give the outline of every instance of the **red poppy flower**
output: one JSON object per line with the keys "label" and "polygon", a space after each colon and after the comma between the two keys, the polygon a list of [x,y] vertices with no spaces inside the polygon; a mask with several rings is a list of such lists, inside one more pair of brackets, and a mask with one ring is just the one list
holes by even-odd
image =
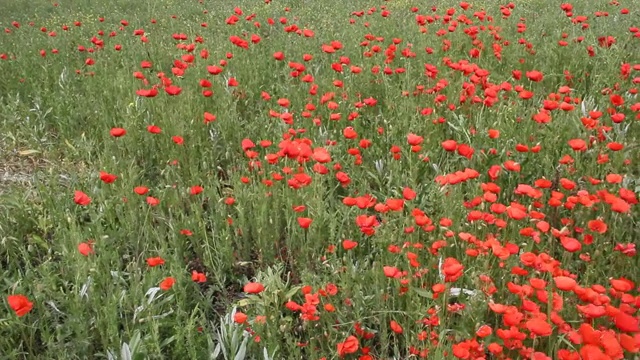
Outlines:
{"label": "red poppy flower", "polygon": [[454,140],[447,140],[443,142],[442,141],[441,145],[444,150],[450,152],[455,151],[457,147],[457,142]]}
{"label": "red poppy flower", "polygon": [[126,134],[126,130],[125,129],[116,127],[117,128],[112,128],[110,131],[110,135],[113,137],[120,137],[125,135]]}
{"label": "red poppy flower", "polygon": [[554,277],[554,281],[555,285],[559,290],[566,291],[572,291],[577,285],[576,281],[573,279],[569,277],[565,276],[556,276],[558,277]]}
{"label": "red poppy flower", "polygon": [[580,250],[581,250],[582,246],[580,242],[577,239],[565,236],[564,236],[560,238],[561,245],[569,252],[576,252]]}
{"label": "red poppy flower", "polygon": [[397,334],[401,334],[403,333],[403,329],[395,320],[391,320],[390,325],[391,330],[395,333]]}
{"label": "red poppy flower", "polygon": [[195,282],[201,283],[205,283],[207,280],[206,276],[204,273],[200,273],[194,270],[193,272],[192,270],[192,280]]}
{"label": "red poppy flower", "polygon": [[478,337],[483,338],[488,336],[492,334],[492,332],[493,332],[491,327],[487,325],[482,325],[476,332],[476,334]]}
{"label": "red poppy flower", "polygon": [[445,277],[445,282],[454,282],[463,275],[464,267],[457,259],[450,257],[444,260],[441,270]]}
{"label": "red poppy flower", "polygon": [[310,218],[302,217],[299,217],[297,220],[300,227],[304,229],[308,229],[312,223],[314,221]]}
{"label": "red poppy flower", "polygon": [[337,350],[339,357],[343,357],[349,354],[352,354],[358,351],[359,346],[359,342],[357,338],[354,336],[349,336],[345,341],[337,344]]}
{"label": "red poppy flower", "polygon": [[216,119],[216,115],[206,112],[204,114],[204,123],[207,124],[215,121]]}
{"label": "red poppy flower", "polygon": [[165,260],[163,258],[159,257],[154,257],[150,258],[147,258],[146,261],[148,265],[148,266],[153,267],[165,264]]}
{"label": "red poppy flower", "polygon": [[83,242],[78,245],[78,250],[83,256],[87,256],[94,252],[91,244],[88,242]]}
{"label": "red poppy flower", "polygon": [[149,89],[140,89],[136,91],[136,95],[143,97],[146,97],[151,98],[157,96],[158,92],[156,88],[153,88]]}
{"label": "red poppy flower", "polygon": [[179,87],[174,85],[170,85],[164,88],[164,89],[167,94],[171,96],[175,96],[180,94],[182,90],[183,89]]}
{"label": "red poppy flower", "polygon": [[400,270],[395,267],[391,266],[384,266],[383,269],[384,275],[389,278],[397,278],[401,276],[402,276],[402,274]]}
{"label": "red poppy flower", "polygon": [[148,191],[149,189],[147,187],[141,186],[139,186],[134,188],[134,192],[139,195],[145,195]]}
{"label": "red poppy flower", "polygon": [[328,151],[324,148],[314,148],[312,158],[319,163],[327,163],[331,162],[331,157]]}
{"label": "red poppy flower", "polygon": [[640,332],[639,321],[638,317],[630,315],[620,310],[614,318],[614,322],[616,326],[620,331],[634,333]]}
{"label": "red poppy flower", "polygon": [[167,291],[172,288],[172,287],[175,283],[175,279],[172,277],[166,277],[159,285],[160,289],[166,291]]}
{"label": "red poppy flower", "polygon": [[410,133],[410,134],[407,135],[407,141],[409,145],[414,146],[420,145],[423,142],[424,138],[415,134]]}
{"label": "red poppy flower", "polygon": [[350,250],[358,246],[358,242],[347,239],[345,240],[343,240],[342,245],[345,250]]}
{"label": "red poppy flower", "polygon": [[88,195],[81,191],[76,190],[74,196],[74,202],[79,205],[84,206],[90,205],[91,199]]}
{"label": "red poppy flower", "polygon": [[588,226],[591,231],[603,234],[607,231],[607,224],[603,221],[599,219],[595,219],[597,220],[591,220],[588,222]]}
{"label": "red poppy flower", "polygon": [[536,82],[542,81],[543,77],[543,74],[539,71],[534,70],[532,71],[527,71],[526,73],[526,77],[530,80]]}
{"label": "red poppy flower", "polygon": [[239,311],[234,314],[234,322],[238,324],[242,324],[246,322],[248,318],[248,316],[242,312]]}
{"label": "red poppy flower", "polygon": [[197,185],[190,187],[190,194],[193,195],[197,195],[203,192],[204,188],[201,186]]}
{"label": "red poppy flower", "polygon": [[245,293],[252,294],[258,294],[262,292],[265,288],[263,284],[255,282],[252,282],[245,284],[243,290]]}
{"label": "red poppy flower", "polygon": [[117,176],[103,171],[100,171],[100,179],[105,183],[110,184],[114,182],[117,178]]}
{"label": "red poppy flower", "polygon": [[587,146],[586,142],[582,139],[572,139],[568,141],[569,146],[574,150],[577,151],[583,151],[587,150]]}
{"label": "red poppy flower", "polygon": [[153,125],[149,125],[148,127],[147,125],[147,131],[152,134],[160,134],[161,132],[161,128],[157,126]]}
{"label": "red poppy flower", "polygon": [[417,195],[415,191],[408,187],[404,187],[403,190],[402,195],[403,193],[403,198],[408,201],[410,201],[416,198],[416,194]]}
{"label": "red poppy flower", "polygon": [[7,301],[11,309],[15,312],[18,317],[21,317],[25,315],[30,312],[33,307],[33,303],[29,301],[27,297],[23,295],[10,295],[7,297]]}

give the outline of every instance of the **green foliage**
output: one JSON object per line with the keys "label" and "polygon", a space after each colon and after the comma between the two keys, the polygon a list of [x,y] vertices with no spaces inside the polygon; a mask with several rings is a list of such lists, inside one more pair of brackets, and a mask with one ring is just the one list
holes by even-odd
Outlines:
{"label": "green foliage", "polygon": [[[640,189],[640,128],[638,120],[637,8],[576,1],[571,12],[547,1],[519,2],[512,7],[493,0],[464,9],[462,4],[391,1],[109,1],[72,0],[68,2],[2,3],[0,48],[0,244],[0,355],[13,359],[337,359],[466,358],[482,358],[487,351],[513,358],[528,358],[535,351],[557,359],[593,349],[575,341],[587,322],[625,349],[610,358],[631,358],[639,346],[623,336],[637,336],[638,257],[634,249],[640,234],[637,200]],[[554,329],[546,335],[530,321],[538,317]],[[248,294],[243,287],[249,282],[263,284],[264,291]],[[577,280],[574,288],[561,289],[564,276]],[[231,43],[233,36],[247,40],[246,50]],[[484,338],[475,333],[484,324],[493,330]],[[507,330],[524,336],[519,343],[507,338]],[[612,353],[613,344],[602,342],[597,348]],[[10,295],[24,295],[32,305],[21,303]],[[171,97],[168,81],[182,91]],[[534,120],[548,111],[549,122]],[[127,134],[115,136],[113,128],[123,128]],[[155,98],[139,91],[157,89]],[[607,314],[588,317],[601,308]]]}

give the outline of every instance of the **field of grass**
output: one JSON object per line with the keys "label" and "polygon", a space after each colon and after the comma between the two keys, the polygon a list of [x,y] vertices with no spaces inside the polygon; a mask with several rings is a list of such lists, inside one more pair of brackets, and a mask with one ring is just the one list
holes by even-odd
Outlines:
{"label": "field of grass", "polygon": [[399,0],[88,1],[8,1],[0,4],[0,228],[0,358],[5,359],[572,359],[634,359],[640,350],[640,262],[636,247],[640,239],[640,8],[634,1],[476,1],[462,2]]}

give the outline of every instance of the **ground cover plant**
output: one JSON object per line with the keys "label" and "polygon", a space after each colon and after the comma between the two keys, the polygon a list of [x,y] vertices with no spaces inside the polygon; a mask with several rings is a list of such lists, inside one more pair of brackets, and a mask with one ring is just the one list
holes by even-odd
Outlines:
{"label": "ground cover plant", "polygon": [[60,1],[4,2],[0,22],[0,189],[0,355],[8,359],[583,359],[633,359],[640,350],[638,261],[640,169],[640,8],[632,1],[433,2],[408,0],[306,1]]}

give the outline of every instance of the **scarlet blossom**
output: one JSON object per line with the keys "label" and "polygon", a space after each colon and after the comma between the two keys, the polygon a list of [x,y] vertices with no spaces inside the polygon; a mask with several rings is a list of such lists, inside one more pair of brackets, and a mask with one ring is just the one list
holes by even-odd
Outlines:
{"label": "scarlet blossom", "polygon": [[208,66],[207,69],[208,72],[213,75],[217,75],[221,73],[223,70],[223,68],[213,65],[212,66]]}
{"label": "scarlet blossom", "polygon": [[493,331],[491,327],[487,325],[483,325],[476,331],[476,335],[481,338],[487,337],[487,336],[491,335]]}
{"label": "scarlet blossom", "polygon": [[562,236],[560,239],[561,244],[565,249],[567,251],[572,253],[581,250],[582,246],[580,242],[577,239],[565,236]]}
{"label": "scarlet blossom", "polygon": [[194,270],[193,272],[192,270],[192,277],[191,277],[194,282],[203,283],[205,283],[207,280],[206,275],[203,273],[198,272]]}
{"label": "scarlet blossom", "polygon": [[156,88],[153,88],[149,89],[140,89],[136,91],[136,95],[143,97],[152,98],[156,96],[157,96],[158,92]]}
{"label": "scarlet blossom", "polygon": [[453,345],[452,348],[452,353],[456,358],[461,359],[468,359],[471,357],[471,353],[468,344],[464,343],[458,343]]}
{"label": "scarlet blossom", "polygon": [[328,151],[324,148],[314,148],[312,158],[319,163],[327,163],[331,162],[331,157]]}
{"label": "scarlet blossom", "polygon": [[151,206],[155,206],[159,205],[160,201],[159,199],[149,196],[146,198],[146,202]]}
{"label": "scarlet blossom", "polygon": [[102,171],[100,171],[100,179],[105,183],[110,184],[114,182],[117,178],[117,176],[113,174],[110,174],[106,172]]}
{"label": "scarlet blossom", "polygon": [[347,356],[345,355],[356,353],[359,347],[359,342],[357,338],[355,336],[351,335],[343,342],[337,344],[337,351],[339,356],[342,357]]}
{"label": "scarlet blossom", "polygon": [[183,89],[179,87],[174,85],[170,85],[164,88],[164,89],[167,94],[171,96],[176,96],[180,94],[182,90]]}
{"label": "scarlet blossom", "polygon": [[408,187],[404,187],[403,190],[402,195],[403,193],[403,198],[408,201],[410,201],[416,198],[416,192],[410,188]]}
{"label": "scarlet blossom", "polygon": [[541,318],[537,317],[538,318],[533,318],[527,321],[526,324],[527,329],[532,333],[538,336],[548,336],[552,334],[553,329],[551,325],[545,320]]}
{"label": "scarlet blossom", "polygon": [[441,145],[444,150],[450,152],[455,151],[455,150],[457,146],[457,142],[454,140],[447,140],[443,142],[442,141]]}
{"label": "scarlet blossom", "polygon": [[203,192],[204,188],[203,187],[198,185],[195,185],[190,188],[190,195],[197,195]]}
{"label": "scarlet blossom", "polygon": [[403,333],[403,329],[395,320],[391,320],[390,325],[391,330],[395,333],[397,334],[401,334]]}
{"label": "scarlet blossom", "polygon": [[357,247],[358,244],[359,243],[348,239],[345,240],[343,240],[342,245],[345,250],[350,250],[356,247]]}
{"label": "scarlet blossom", "polygon": [[400,270],[395,267],[391,266],[384,266],[383,269],[384,275],[389,278],[397,278],[401,276],[402,274]]}
{"label": "scarlet blossom", "polygon": [[409,145],[414,146],[420,145],[423,141],[424,138],[415,134],[410,133],[410,134],[407,135],[407,141]]}
{"label": "scarlet blossom", "polygon": [[86,206],[90,204],[91,200],[91,199],[88,195],[81,191],[77,190],[76,190],[74,194],[74,202],[77,204],[81,206]]}
{"label": "scarlet blossom", "polygon": [[468,158],[466,159],[471,159],[475,151],[472,147],[466,144],[459,144],[457,148],[458,154],[462,156]]}
{"label": "scarlet blossom", "polygon": [[15,312],[18,317],[22,317],[32,310],[33,306],[33,303],[29,301],[27,297],[23,295],[10,295],[7,297],[7,301],[11,309]]}
{"label": "scarlet blossom", "polygon": [[155,125],[150,125],[148,126],[147,127],[147,131],[152,134],[160,134],[162,130],[161,129],[161,128]]}
{"label": "scarlet blossom", "polygon": [[299,217],[297,220],[300,227],[304,229],[308,229],[312,223],[314,221],[310,218],[302,217]]}
{"label": "scarlet blossom", "polygon": [[573,279],[569,277],[565,276],[558,276],[553,278],[556,286],[559,290],[566,291],[572,291],[577,285],[576,281]]}
{"label": "scarlet blossom", "polygon": [[167,291],[172,288],[172,287],[175,283],[175,279],[172,277],[166,277],[159,285],[160,289],[164,291]]}
{"label": "scarlet blossom", "polygon": [[624,98],[621,96],[617,94],[613,94],[611,95],[610,96],[610,100],[612,104],[613,105],[617,107],[620,106],[624,105]]}
{"label": "scarlet blossom", "polygon": [[595,219],[597,220],[591,220],[588,222],[588,226],[591,231],[596,232],[600,234],[602,234],[606,233],[607,229],[607,224],[603,221],[599,219]]}
{"label": "scarlet blossom", "polygon": [[586,142],[582,139],[572,139],[568,141],[569,146],[575,151],[583,151],[587,150],[587,146]]}
{"label": "scarlet blossom", "polygon": [[620,143],[616,142],[611,142],[607,144],[607,148],[612,151],[619,151],[623,149],[624,147],[624,145]]}
{"label": "scarlet blossom", "polygon": [[543,74],[539,71],[534,70],[532,71],[527,71],[526,73],[526,77],[530,80],[536,82],[542,81],[543,77]]}
{"label": "scarlet blossom", "polygon": [[622,311],[618,311],[614,318],[614,322],[616,327],[621,331],[625,332],[636,333],[640,331],[639,322],[638,317],[630,315]]}
{"label": "scarlet blossom", "polygon": [[165,260],[161,257],[150,257],[152,258],[147,258],[146,261],[148,265],[148,266],[153,267],[165,264]]}
{"label": "scarlet blossom", "polygon": [[147,187],[141,186],[139,186],[134,188],[134,192],[139,195],[143,195],[147,194],[147,193],[149,189]]}
{"label": "scarlet blossom", "polygon": [[388,199],[384,202],[388,207],[389,210],[394,211],[402,211],[404,206],[404,199]]}
{"label": "scarlet blossom", "polygon": [[455,258],[450,257],[445,259],[442,265],[441,270],[445,277],[445,282],[454,282],[463,275],[464,266]]}
{"label": "scarlet blossom", "polygon": [[88,242],[83,242],[78,245],[78,250],[81,255],[86,256],[87,256],[93,253],[93,249],[91,244]]}
{"label": "scarlet blossom", "polygon": [[207,124],[215,121],[216,119],[216,115],[206,112],[204,114],[204,123]]}
{"label": "scarlet blossom", "polygon": [[258,294],[262,292],[265,288],[263,284],[256,282],[250,282],[246,284],[245,284],[243,288],[243,292],[250,294]]}
{"label": "scarlet blossom", "polygon": [[234,314],[234,322],[238,324],[242,324],[246,322],[248,318],[248,316],[242,312],[239,311]]}
{"label": "scarlet blossom", "polygon": [[179,145],[183,145],[184,141],[183,137],[179,136],[172,136],[172,140],[175,144]]}
{"label": "scarlet blossom", "polygon": [[121,137],[125,135],[126,134],[126,130],[122,128],[115,127],[110,130],[110,135],[113,137]]}

